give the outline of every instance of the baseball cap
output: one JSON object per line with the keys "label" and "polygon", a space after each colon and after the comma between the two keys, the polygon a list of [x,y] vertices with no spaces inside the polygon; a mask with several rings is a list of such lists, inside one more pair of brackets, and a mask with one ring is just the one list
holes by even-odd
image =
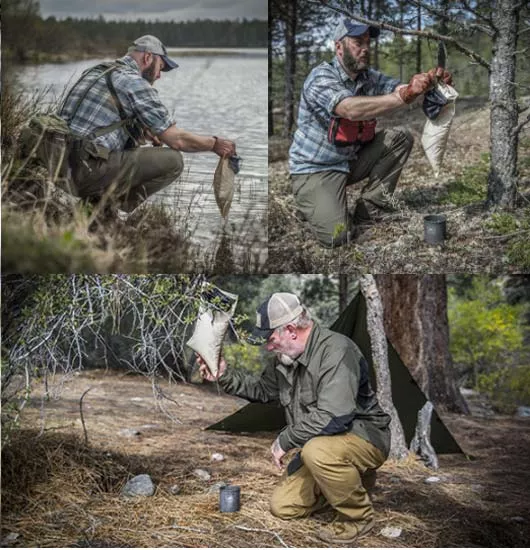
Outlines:
{"label": "baseball cap", "polygon": [[263,343],[270,337],[274,330],[292,321],[302,313],[303,308],[297,296],[291,293],[279,292],[271,295],[256,309],[256,325],[248,339],[248,342],[255,345],[259,345]]}
{"label": "baseball cap", "polygon": [[134,41],[132,46],[129,47],[128,52],[135,51],[151,52],[152,53],[161,56],[165,64],[161,70],[166,72],[179,66],[175,61],[168,57],[166,48],[160,40],[154,36],[150,35],[144,35]]}
{"label": "baseball cap", "polygon": [[375,38],[379,36],[380,32],[379,28],[363,24],[359,24],[353,21],[346,19],[342,19],[337,26],[333,37],[335,41],[339,41],[346,36],[354,37],[363,35],[367,31],[369,31],[370,38]]}

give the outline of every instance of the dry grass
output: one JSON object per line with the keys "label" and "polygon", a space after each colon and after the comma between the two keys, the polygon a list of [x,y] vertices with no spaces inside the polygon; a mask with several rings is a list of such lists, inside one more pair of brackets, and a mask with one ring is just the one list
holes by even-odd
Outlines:
{"label": "dry grass", "polygon": [[[271,140],[269,147],[269,270],[273,273],[286,273],[294,271],[312,273],[345,272],[355,274],[370,272],[387,273],[477,272],[499,273],[527,271],[530,260],[530,249],[517,254],[510,252],[517,240],[527,241],[528,230],[519,230],[510,235],[502,235],[491,228],[492,213],[485,210],[483,201],[476,199],[457,204],[451,202],[458,193],[453,190],[459,180],[468,182],[477,195],[485,200],[486,176],[480,167],[482,155],[489,148],[489,110],[479,99],[463,99],[457,102],[457,115],[454,121],[444,162],[444,169],[438,180],[434,178],[420,145],[424,116],[418,109],[403,113],[381,123],[381,127],[403,124],[410,128],[415,138],[415,145],[403,172],[396,193],[400,214],[364,228],[355,243],[333,250],[322,248],[313,236],[308,224],[300,222],[295,215],[296,208],[292,194],[287,161],[288,142],[276,139]],[[435,213],[446,213],[448,238],[444,245],[429,246],[423,240],[423,216]],[[522,200],[522,206],[530,204],[530,139],[522,136],[519,154],[520,166],[520,194],[529,196]],[[520,208],[511,214],[514,224],[525,229],[530,217],[528,208]],[[359,195],[359,188],[349,188],[348,201],[351,207]]]}
{"label": "dry grass", "polygon": [[[149,382],[143,377],[92,371],[66,381],[62,398],[48,402],[44,432],[41,423],[41,390],[36,388],[22,419],[22,429],[2,454],[2,540],[11,532],[20,535],[9,545],[21,547],[248,547],[322,547],[315,534],[319,526],[333,518],[329,511],[304,520],[281,521],[269,513],[268,502],[278,475],[268,456],[273,434],[234,435],[204,431],[206,426],[240,407],[242,400],[192,385],[161,385],[179,403],[170,405],[181,423],[173,423],[155,407]],[[387,462],[381,470],[373,497],[376,513],[376,530],[358,543],[367,547],[504,547],[525,546],[530,536],[530,508],[527,498],[530,476],[525,466],[530,440],[527,419],[484,419],[451,416],[446,419],[466,451],[474,456],[474,461],[458,455],[440,455],[442,483],[428,484],[423,480],[433,473],[411,458],[402,463]],[[207,491],[220,481],[241,485],[241,511],[232,515],[218,512],[218,495]],[[129,499],[119,496],[126,479],[141,473],[149,473],[157,487],[154,497]],[[84,446],[78,409],[80,396],[87,387],[93,387],[84,399],[84,412],[90,446]],[[387,539],[379,533],[384,526],[396,526],[404,529],[399,539]],[[191,473],[198,467],[208,469],[213,475],[209,482],[201,481]],[[125,427],[136,427],[142,434],[128,439],[117,433]],[[212,452],[222,452],[226,458],[222,463],[209,460]],[[174,495],[170,488],[178,484],[181,493]]]}

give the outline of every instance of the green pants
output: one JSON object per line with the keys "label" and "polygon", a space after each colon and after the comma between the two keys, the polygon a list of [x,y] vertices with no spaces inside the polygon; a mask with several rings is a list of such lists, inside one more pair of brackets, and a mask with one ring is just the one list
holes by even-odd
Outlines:
{"label": "green pants", "polygon": [[361,197],[376,206],[383,208],[389,203],[397,184],[400,174],[412,148],[413,138],[408,130],[400,128],[378,131],[373,141],[361,148],[356,159],[350,163],[350,172],[326,171],[308,174],[291,175],[296,205],[303,217],[309,222],[316,237],[324,246],[338,246],[347,242],[352,223],[348,214],[346,192],[347,186],[368,178],[361,190]]}
{"label": "green pants", "polygon": [[181,152],[165,147],[143,147],[119,152],[111,152],[107,160],[100,158],[86,157],[78,159],[73,164],[72,174],[77,196],[84,198],[99,198],[105,195],[122,209],[130,213],[149,196],[164,188],[176,180],[183,171],[183,160]]}
{"label": "green pants", "polygon": [[354,521],[370,519],[373,515],[373,508],[366,489],[361,479],[365,475],[373,479],[374,470],[382,465],[385,460],[383,453],[375,446],[354,434],[349,433],[331,436],[318,436],[307,442],[302,449],[303,466],[291,475],[284,474],[281,483],[275,488],[271,500],[271,511],[273,515],[284,519],[288,519],[308,516],[328,503],[347,519]]}

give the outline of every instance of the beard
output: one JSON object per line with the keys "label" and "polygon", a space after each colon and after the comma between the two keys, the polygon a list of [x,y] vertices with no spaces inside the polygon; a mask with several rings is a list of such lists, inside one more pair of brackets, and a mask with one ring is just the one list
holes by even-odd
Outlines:
{"label": "beard", "polygon": [[276,353],[276,356],[279,362],[285,366],[290,366],[294,363],[295,359],[284,353]]}
{"label": "beard", "polygon": [[361,61],[354,57],[348,49],[344,46],[342,60],[344,67],[348,72],[353,73],[357,73],[367,69],[369,64],[369,55],[368,53],[365,61]]}
{"label": "beard", "polygon": [[146,80],[152,85],[153,85],[156,79],[156,61],[154,58],[152,62],[147,68],[142,71],[141,76]]}

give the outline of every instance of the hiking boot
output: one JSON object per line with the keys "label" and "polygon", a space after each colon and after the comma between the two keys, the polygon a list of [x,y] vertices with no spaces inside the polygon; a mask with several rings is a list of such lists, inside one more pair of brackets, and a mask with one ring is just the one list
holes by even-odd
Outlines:
{"label": "hiking boot", "polygon": [[329,544],[329,546],[335,546],[339,544],[346,544],[351,543],[368,534],[373,528],[375,524],[373,519],[362,521],[354,521],[334,522],[327,527],[319,530],[318,535],[319,538]]}

